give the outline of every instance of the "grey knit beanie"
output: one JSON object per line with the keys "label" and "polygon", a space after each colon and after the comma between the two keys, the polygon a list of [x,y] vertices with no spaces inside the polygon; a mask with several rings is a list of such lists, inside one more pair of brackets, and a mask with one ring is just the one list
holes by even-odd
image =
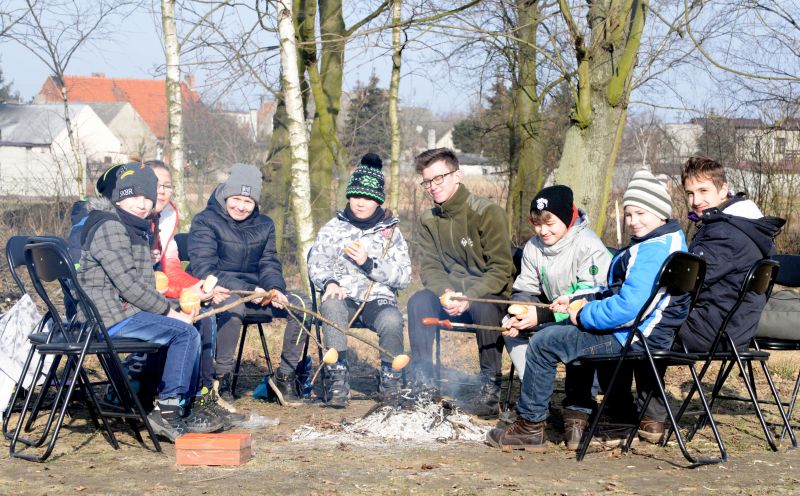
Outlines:
{"label": "grey knit beanie", "polygon": [[262,172],[254,165],[237,163],[231,167],[228,179],[224,182],[220,190],[223,202],[232,196],[243,196],[252,198],[258,205],[262,187]]}
{"label": "grey knit beanie", "polygon": [[138,162],[131,162],[120,166],[116,170],[115,175],[116,179],[114,183],[110,198],[112,202],[118,202],[130,197],[139,196],[143,196],[149,199],[155,204],[157,200],[157,189],[158,179],[154,172],[148,167]]}
{"label": "grey knit beanie", "polygon": [[660,218],[665,220],[671,218],[672,214],[672,201],[665,184],[651,173],[646,170],[640,170],[635,173],[626,190],[623,197],[623,207],[630,205],[639,207],[651,212]]}

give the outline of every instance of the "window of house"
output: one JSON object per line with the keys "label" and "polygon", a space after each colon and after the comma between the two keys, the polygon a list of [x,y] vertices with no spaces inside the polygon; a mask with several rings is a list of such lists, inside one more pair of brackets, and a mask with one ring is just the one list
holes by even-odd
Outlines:
{"label": "window of house", "polygon": [[776,153],[781,154],[785,154],[786,150],[786,138],[782,137],[776,137],[775,140]]}

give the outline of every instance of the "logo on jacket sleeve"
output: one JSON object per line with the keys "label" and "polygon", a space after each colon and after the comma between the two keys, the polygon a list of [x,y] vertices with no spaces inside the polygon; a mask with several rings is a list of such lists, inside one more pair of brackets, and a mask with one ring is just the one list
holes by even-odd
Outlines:
{"label": "logo on jacket sleeve", "polygon": [[473,242],[470,238],[462,238],[460,242],[463,248],[464,247],[468,247],[466,246],[472,247],[474,243]]}

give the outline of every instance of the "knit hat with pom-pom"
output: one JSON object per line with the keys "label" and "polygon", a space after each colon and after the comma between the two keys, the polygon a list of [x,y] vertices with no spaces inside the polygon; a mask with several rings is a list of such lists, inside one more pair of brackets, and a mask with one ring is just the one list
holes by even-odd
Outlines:
{"label": "knit hat with pom-pom", "polygon": [[384,183],[384,177],[382,171],[382,162],[380,157],[374,153],[367,153],[362,158],[359,164],[353,172],[349,181],[346,191],[346,196],[348,199],[352,197],[361,197],[374,200],[379,204],[383,204],[385,200]]}

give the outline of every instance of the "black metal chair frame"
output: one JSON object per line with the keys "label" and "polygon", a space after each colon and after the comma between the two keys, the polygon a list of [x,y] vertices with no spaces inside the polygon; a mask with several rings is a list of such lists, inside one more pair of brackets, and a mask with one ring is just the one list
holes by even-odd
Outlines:
{"label": "black metal chair frame", "polygon": [[[623,366],[644,362],[658,389],[657,393],[664,401],[669,419],[674,427],[678,424],[670,406],[664,384],[660,376],[658,364],[665,368],[676,366],[685,366],[690,370],[695,386],[700,384],[694,365],[698,359],[696,355],[668,350],[652,350],[639,327],[642,321],[651,311],[657,300],[667,293],[676,297],[688,295],[690,299],[689,312],[694,305],[705,275],[705,261],[700,257],[684,252],[674,252],[664,261],[648,298],[631,325],[632,332],[630,332],[620,354],[582,357],[572,363],[589,364],[617,363],[606,391],[613,391],[615,382]],[[683,456],[693,465],[716,463],[727,460],[727,453],[705,398],[701,390],[700,398],[704,408],[708,414],[720,453],[720,458],[694,457],[688,450],[679,429],[674,431]],[[576,459],[580,461],[584,458],[589,447],[591,440],[600,424],[600,419],[610,396],[606,394],[592,418],[586,433],[582,439]],[[615,424],[619,426],[630,427],[628,436],[622,450],[628,452],[633,439],[636,434],[636,428],[643,418],[647,406],[656,392],[650,390],[635,425]],[[643,350],[634,350],[634,338],[635,338]]]}
{"label": "black metal chair frame", "polygon": [[[242,326],[231,383],[231,392],[235,398],[237,396],[236,391],[238,383],[239,377],[250,377],[254,375],[250,374],[245,375],[240,372],[241,368],[241,363],[246,342],[248,330],[253,325],[257,326],[267,371],[266,375],[270,376],[274,375],[274,369],[269,350],[263,326],[265,324],[271,323],[273,319],[269,317],[246,317],[242,319]],[[189,261],[188,250],[189,233],[178,233],[173,237],[178,247],[180,261]],[[302,359],[303,361],[307,355],[309,344],[309,340],[307,335]]]}
{"label": "black metal chair frame", "polygon": [[[781,400],[773,381],[767,363],[770,354],[759,349],[758,341],[754,341],[752,350],[738,350],[732,338],[726,331],[728,325],[744,300],[751,293],[765,296],[768,301],[779,270],[779,264],[776,260],[764,259],[755,263],[747,273],[737,299],[720,327],[708,353],[699,354],[700,359],[705,362],[698,375],[701,382],[713,362],[721,362],[719,372],[714,383],[708,405],[712,408],[716,399],[726,399],[750,402],[753,406],[769,446],[774,451],[778,451],[778,446],[773,437],[760,405],[765,402],[759,399],[756,391],[752,362],[756,361],[760,363],[774,401],[767,403],[776,405],[780,414],[784,431],[788,431],[793,447],[797,448],[797,442]],[[721,391],[734,366],[736,364],[750,398],[722,395]],[[678,421],[684,414],[698,386],[691,389],[677,415]],[[707,413],[698,419],[689,437],[690,440],[696,431],[704,427]]]}
{"label": "black metal chair frame", "polygon": [[[160,445],[147,419],[146,413],[132,389],[119,359],[118,353],[153,352],[159,349],[159,345],[131,339],[112,339],[107,332],[97,309],[80,286],[63,240],[56,241],[52,238],[31,238],[25,249],[26,264],[35,290],[47,307],[53,329],[44,336],[40,334],[30,337],[36,353],[55,356],[43,384],[38,388],[34,385],[27,393],[10,442],[10,456],[38,462],[45,461],[52,453],[68,407],[75,398],[74,393],[78,387],[83,393],[83,398],[95,426],[99,427],[98,418],[102,423],[110,444],[118,450],[119,444],[108,422],[109,418],[123,418],[129,426],[138,441],[145,444],[134,421],[138,419],[144,424],[156,451],[161,451]],[[95,355],[112,388],[121,402],[119,406],[110,408],[98,399],[84,367],[86,355]],[[28,432],[47,391],[54,385],[57,389],[46,424],[39,439],[29,440],[20,436],[24,424]],[[65,297],[72,298],[78,306],[85,321],[81,322],[77,317],[67,320],[63,319],[49,292],[43,285],[58,282]],[[32,454],[16,450],[18,441],[30,448],[41,446],[49,438],[44,453]],[[34,350],[31,349],[19,381],[25,377],[29,369]],[[44,361],[38,361],[34,377],[41,375]],[[58,371],[62,356],[67,358],[60,373]],[[16,401],[19,388],[12,401]]]}

